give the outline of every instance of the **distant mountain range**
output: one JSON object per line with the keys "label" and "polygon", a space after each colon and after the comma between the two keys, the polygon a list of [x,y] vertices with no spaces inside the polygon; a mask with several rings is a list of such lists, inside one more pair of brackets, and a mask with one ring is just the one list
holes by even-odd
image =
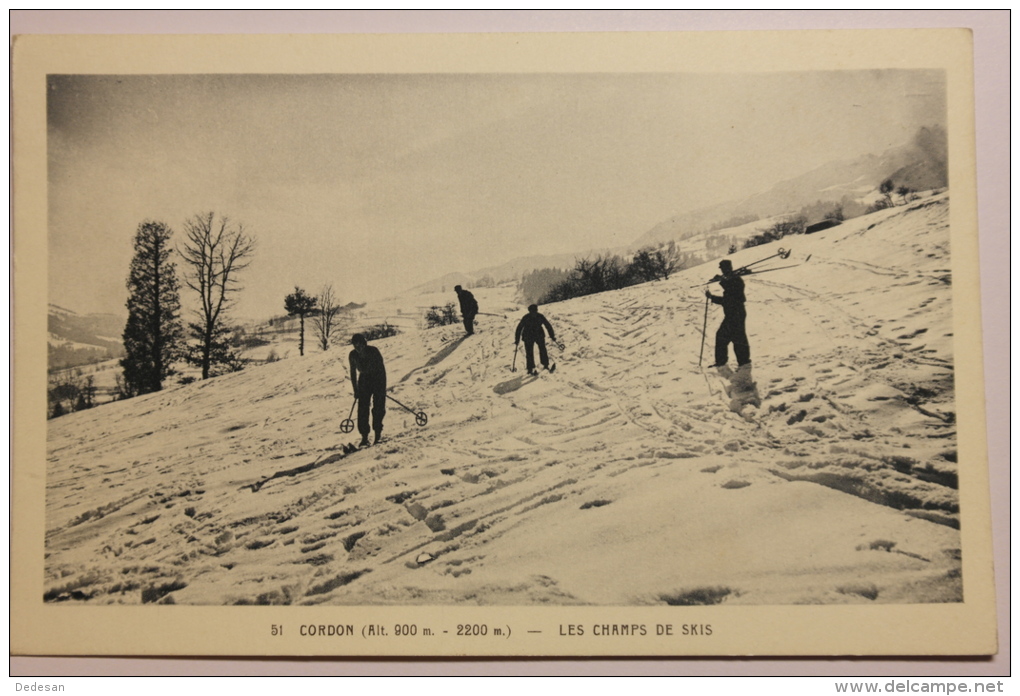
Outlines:
{"label": "distant mountain range", "polygon": [[838,203],[845,200],[861,201],[876,196],[879,183],[890,178],[896,188],[903,186],[917,191],[948,187],[947,147],[945,131],[938,127],[921,129],[910,143],[892,148],[878,155],[866,154],[853,159],[831,162],[792,179],[781,181],[765,191],[742,200],[733,200],[700,209],[671,218],[655,226],[633,244],[634,249],[669,241],[690,232],[707,229],[724,220],[752,216],[764,219],[774,216],[794,213],[803,207],[822,202]]}
{"label": "distant mountain range", "polygon": [[83,315],[50,303],[48,310],[48,366],[51,370],[78,366],[120,357],[124,353],[121,339],[126,319],[112,314],[91,314]]}
{"label": "distant mountain range", "polygon": [[850,201],[869,203],[879,198],[878,187],[883,180],[892,179],[895,188],[904,187],[919,191],[948,187],[947,140],[945,131],[939,125],[920,129],[909,143],[891,148],[880,154],[867,154],[851,159],[831,162],[794,178],[778,182],[767,190],[744,199],[732,200],[677,215],[657,224],[629,245],[614,249],[579,250],[575,253],[521,257],[500,265],[465,273],[452,273],[414,288],[415,293],[440,292],[459,284],[470,287],[482,284],[496,284],[519,279],[522,274],[541,268],[572,268],[577,258],[604,252],[630,254],[642,248],[676,240],[715,228],[724,229],[727,221],[754,219],[767,220],[772,217],[797,213],[804,207],[827,203],[836,204]]}

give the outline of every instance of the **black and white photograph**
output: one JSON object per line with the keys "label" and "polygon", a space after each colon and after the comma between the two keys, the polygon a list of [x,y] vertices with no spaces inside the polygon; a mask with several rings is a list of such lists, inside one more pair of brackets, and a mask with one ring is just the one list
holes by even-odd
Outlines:
{"label": "black and white photograph", "polygon": [[[297,653],[715,654],[746,651],[747,612],[778,612],[798,624],[838,607],[840,625],[976,605],[976,636],[940,636],[899,624],[923,654],[955,640],[977,653],[995,644],[980,596],[990,588],[983,410],[961,405],[982,388],[967,357],[981,346],[976,316],[972,103],[954,103],[960,69],[934,62],[809,60],[715,61],[733,41],[686,67],[618,69],[485,63],[438,68],[432,56],[373,71],[356,59],[327,70],[313,42],[309,69],[268,68],[264,51],[247,71],[218,58],[184,70],[151,45],[134,64],[124,41],[118,72],[106,63],[44,67],[44,121],[32,124],[44,143],[43,282],[46,379],[32,381],[42,461],[25,462],[42,494],[31,604],[53,622],[130,610],[133,620],[188,621],[190,608],[231,608],[211,634],[260,633],[257,650]],[[919,55],[967,56],[965,35],[952,31],[916,36]],[[814,653],[809,631],[778,641]],[[893,649],[873,636],[876,654]]]}

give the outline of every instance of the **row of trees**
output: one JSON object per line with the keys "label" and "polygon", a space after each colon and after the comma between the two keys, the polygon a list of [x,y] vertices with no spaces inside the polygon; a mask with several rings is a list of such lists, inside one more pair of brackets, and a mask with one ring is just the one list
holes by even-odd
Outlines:
{"label": "row of trees", "polygon": [[846,197],[840,202],[836,204],[817,202],[801,209],[800,213],[781,220],[745,241],[743,247],[748,248],[768,243],[790,235],[804,233],[809,219],[822,220],[832,220],[838,222],[898,205],[892,196],[895,192],[903,205],[919,197],[914,189],[904,185],[896,186],[892,178],[887,178],[878,185],[878,192],[882,197],[868,207],[856,200],[850,200]]}
{"label": "row of trees", "polygon": [[645,282],[668,279],[671,274],[700,261],[688,254],[681,253],[674,242],[640,250],[628,261],[618,255],[601,255],[577,260],[574,269],[568,272],[567,277],[553,286],[539,299],[539,303],[550,303],[611,290],[615,290]]}
{"label": "row of trees", "polygon": [[569,278],[569,271],[557,268],[541,268],[524,274],[518,284],[518,296],[524,305],[529,305],[538,302],[555,286]]}
{"label": "row of trees", "polygon": [[[165,380],[176,372],[175,364],[183,360],[199,368],[202,379],[243,368],[243,361],[230,345],[226,316],[235,295],[240,289],[238,275],[250,264],[256,248],[255,239],[244,231],[243,226],[211,212],[194,216],[184,222],[185,242],[179,250],[172,244],[173,230],[163,222],[145,221],[138,226],[134,242],[134,254],[128,276],[128,318],[123,335],[125,356],[120,362],[123,372],[122,397],[128,397],[160,390]],[[185,326],[181,315],[180,284],[175,260],[178,256],[185,266],[184,285],[197,295],[198,305],[194,320]]]}
{"label": "row of trees", "polygon": [[779,221],[755,235],[745,240],[743,248],[749,248],[769,243],[781,239],[786,236],[796,234],[803,234],[806,228],[806,218],[801,215],[796,215]]}
{"label": "row of trees", "polygon": [[48,407],[50,417],[56,417],[70,412],[91,408],[96,404],[97,389],[93,375],[84,375],[82,369],[60,371],[50,376],[47,393]]}

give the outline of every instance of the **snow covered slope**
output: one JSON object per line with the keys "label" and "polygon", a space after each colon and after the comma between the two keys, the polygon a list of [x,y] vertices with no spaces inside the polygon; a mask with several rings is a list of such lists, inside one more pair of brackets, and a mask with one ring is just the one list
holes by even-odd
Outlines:
{"label": "snow covered slope", "polygon": [[[753,368],[741,387],[697,365],[705,303],[700,284],[717,272],[706,264],[658,282],[543,307],[566,350],[551,349],[557,372],[528,377],[512,343],[517,317],[485,317],[471,338],[455,325],[375,341],[386,360],[392,397],[429,417],[426,427],[391,400],[383,444],[345,456],[339,424],[353,405],[344,349],[310,354],[48,421],[46,600],[96,603],[261,604],[740,604],[961,602],[961,596],[947,195],[858,218],[827,231],[739,252],[731,257],[737,267],[789,247],[794,268],[746,278]],[[721,314],[712,306],[705,364]]]}

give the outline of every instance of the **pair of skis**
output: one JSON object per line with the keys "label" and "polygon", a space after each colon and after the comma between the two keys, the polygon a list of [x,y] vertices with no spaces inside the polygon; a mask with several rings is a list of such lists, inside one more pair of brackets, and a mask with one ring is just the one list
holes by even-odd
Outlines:
{"label": "pair of skis", "polygon": [[[518,353],[519,347],[519,343],[515,343],[515,349],[512,363],[511,368],[511,372],[516,372],[516,358]],[[561,342],[554,342],[554,344],[562,353],[565,348],[564,344]],[[554,372],[556,367],[555,363],[549,368],[547,368],[550,373]]]}
{"label": "pair of skis", "polygon": [[[798,266],[810,260],[811,254],[801,263],[763,269],[755,269],[751,267],[776,258],[787,260],[793,251],[780,248],[777,253],[733,270],[731,275],[736,276],[743,276],[753,274],[759,274],[786,269]],[[703,283],[692,286],[690,288],[698,288],[722,280],[724,276],[718,275]]]}

